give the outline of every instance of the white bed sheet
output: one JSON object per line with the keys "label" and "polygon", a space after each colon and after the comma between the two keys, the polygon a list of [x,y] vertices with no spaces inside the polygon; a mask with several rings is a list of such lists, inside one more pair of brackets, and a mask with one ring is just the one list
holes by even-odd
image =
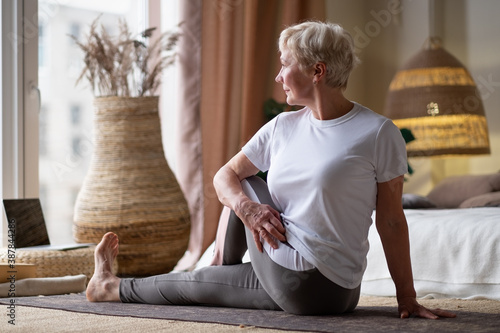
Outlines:
{"label": "white bed sheet", "polygon": [[[415,287],[418,297],[476,299],[486,298],[500,300],[500,208],[470,208],[464,209],[417,210],[405,209],[410,235],[410,249]],[[370,249],[367,257],[368,261],[361,288],[362,295],[395,296],[395,288],[389,273],[379,236],[373,223],[369,233]]]}

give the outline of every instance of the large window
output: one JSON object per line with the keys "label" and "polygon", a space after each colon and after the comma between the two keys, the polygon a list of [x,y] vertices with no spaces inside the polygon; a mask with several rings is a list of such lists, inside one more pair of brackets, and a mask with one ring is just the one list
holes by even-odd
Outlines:
{"label": "large window", "polygon": [[[85,37],[92,21],[100,15],[100,22],[113,35],[118,32],[118,18],[125,19],[132,32],[139,32],[150,26],[148,22],[151,18],[156,27],[167,30],[177,26],[177,1],[137,0],[20,0],[16,1],[2,1],[0,9],[2,33],[1,64],[1,84],[2,126],[0,163],[2,170],[0,189],[3,198],[27,198],[40,197],[51,242],[55,244],[71,242],[74,203],[88,169],[93,150],[93,111],[92,104],[94,97],[85,81],[75,87],[75,82],[83,67],[83,53],[68,35],[73,35],[80,39]],[[175,66],[168,70],[162,85],[162,103],[167,105],[161,115],[167,156],[173,157],[175,94]],[[6,240],[6,222],[2,213],[2,245]]]}

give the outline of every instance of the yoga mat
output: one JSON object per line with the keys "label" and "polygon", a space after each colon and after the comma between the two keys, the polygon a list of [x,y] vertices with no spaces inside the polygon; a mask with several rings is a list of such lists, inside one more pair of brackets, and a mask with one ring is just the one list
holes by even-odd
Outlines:
{"label": "yoga mat", "polygon": [[[403,320],[399,318],[395,307],[385,306],[359,306],[353,313],[333,316],[298,316],[279,311],[255,310],[201,306],[176,306],[112,303],[107,302],[99,303],[91,303],[86,300],[85,295],[81,293],[67,295],[15,298],[15,305],[20,306],[28,306],[113,316],[122,316],[142,318],[176,320],[251,326],[266,328],[315,332],[382,332],[386,333],[391,331],[408,332],[499,332],[500,322],[500,314],[468,312],[457,311],[457,318],[451,319],[428,320],[413,318]],[[0,304],[8,305],[11,299],[1,299]]]}

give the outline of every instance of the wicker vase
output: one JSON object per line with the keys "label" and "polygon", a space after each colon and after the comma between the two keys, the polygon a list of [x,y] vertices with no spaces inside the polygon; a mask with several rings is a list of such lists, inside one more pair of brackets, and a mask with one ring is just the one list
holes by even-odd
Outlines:
{"label": "wicker vase", "polygon": [[120,246],[118,257],[118,274],[122,276],[142,276],[165,273],[171,270],[187,249],[190,227],[190,217],[187,203],[176,179],[166,161],[162,144],[160,123],[158,111],[158,97],[101,97],[94,100],[95,116],[95,148],[90,167],[76,201],[74,214],[73,235],[77,243],[99,242],[104,234],[110,230],[119,236]]}

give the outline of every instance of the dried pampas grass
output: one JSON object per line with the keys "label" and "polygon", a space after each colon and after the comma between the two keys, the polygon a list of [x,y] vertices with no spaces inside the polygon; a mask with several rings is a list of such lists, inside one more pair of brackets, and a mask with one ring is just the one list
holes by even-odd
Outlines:
{"label": "dried pampas grass", "polygon": [[153,95],[161,82],[161,75],[164,69],[173,64],[175,59],[175,47],[180,36],[180,32],[165,32],[156,39],[151,41],[148,40],[156,28],[149,28],[134,38],[128,27],[127,23],[123,20],[119,20],[119,35],[115,37],[110,36],[102,25],[98,30],[98,16],[90,26],[90,30],[84,42],[79,42],[75,36],[71,36],[84,53],[84,61],[85,65],[76,83],[80,83],[83,78],[87,79],[95,96],[123,96],[132,97]]}

